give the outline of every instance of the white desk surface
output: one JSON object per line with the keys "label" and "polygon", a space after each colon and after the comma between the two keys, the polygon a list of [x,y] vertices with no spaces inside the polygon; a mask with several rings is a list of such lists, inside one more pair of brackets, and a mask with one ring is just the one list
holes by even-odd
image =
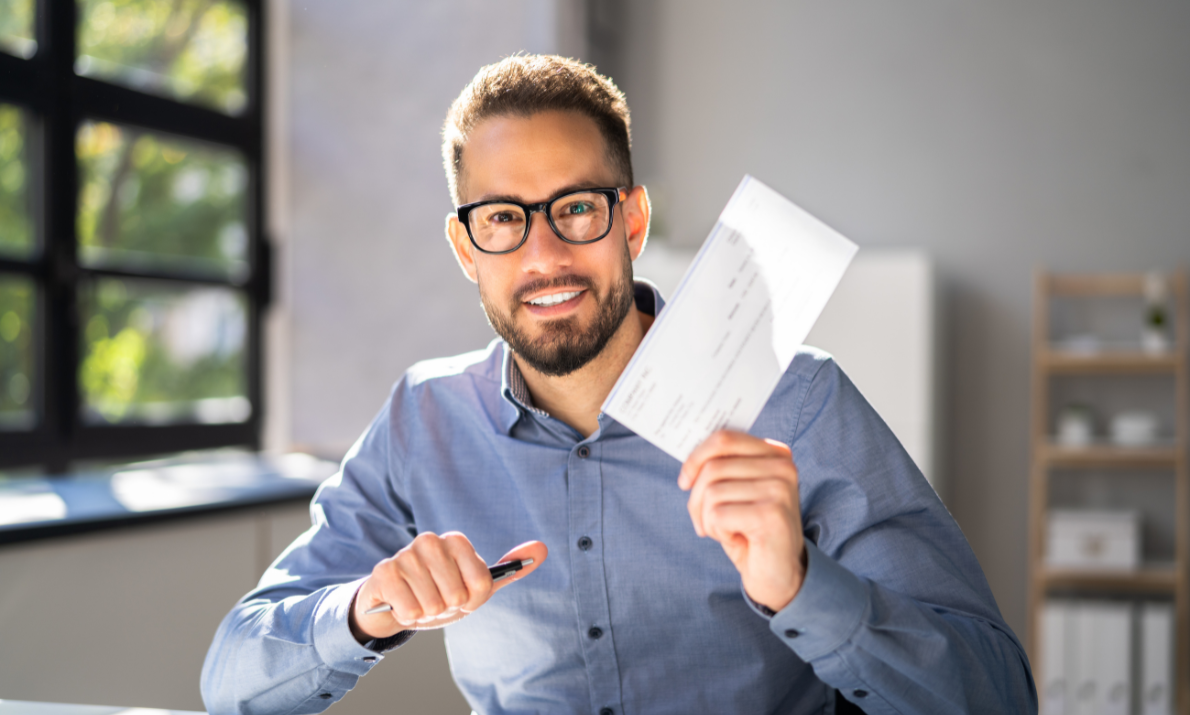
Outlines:
{"label": "white desk surface", "polygon": [[0,715],[206,715],[200,712],[144,708],[135,708],[83,705],[61,704],[7,700],[0,699]]}

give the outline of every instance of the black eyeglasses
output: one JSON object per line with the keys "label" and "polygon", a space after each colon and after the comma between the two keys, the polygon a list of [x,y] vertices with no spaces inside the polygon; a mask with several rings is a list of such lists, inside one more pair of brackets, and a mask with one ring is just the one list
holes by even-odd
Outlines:
{"label": "black eyeglasses", "polygon": [[594,188],[566,193],[547,202],[530,205],[501,200],[474,202],[457,208],[458,219],[467,229],[471,242],[482,252],[490,254],[505,254],[516,250],[523,245],[528,237],[532,215],[537,212],[544,213],[551,228],[560,239],[571,244],[588,244],[602,239],[610,232],[614,217],[612,209],[621,201],[622,188]]}

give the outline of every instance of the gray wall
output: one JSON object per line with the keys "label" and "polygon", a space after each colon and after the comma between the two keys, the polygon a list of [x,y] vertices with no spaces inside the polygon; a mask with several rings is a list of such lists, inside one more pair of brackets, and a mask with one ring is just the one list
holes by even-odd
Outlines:
{"label": "gray wall", "polygon": [[441,167],[438,135],[449,104],[480,67],[515,52],[581,52],[581,15],[569,0],[438,0],[431,2],[342,3],[331,0],[286,3],[288,18],[287,56],[276,59],[278,77],[288,87],[278,120],[287,135],[280,148],[287,156],[278,189],[288,194],[274,223],[287,228],[278,238],[284,253],[284,308],[289,317],[287,344],[277,346],[279,369],[289,371],[289,438],[295,445],[331,455],[344,453],[378,410],[392,383],[415,361],[480,348],[493,337],[480,308],[477,292],[458,269],[444,238],[444,219],[452,207]]}
{"label": "gray wall", "polygon": [[626,40],[610,63],[634,110],[636,171],[658,200],[660,233],[678,244],[700,243],[743,173],[753,173],[865,247],[910,246],[925,248],[938,262],[947,371],[942,421],[949,424],[941,477],[949,486],[949,506],[973,545],[1010,625],[1024,636],[1026,585],[1029,345],[1032,270],[1039,265],[1063,271],[1115,271],[1170,267],[1190,260],[1190,5],[1175,2],[1088,0],[969,2],[852,0],[803,2],[646,0],[622,4]]}

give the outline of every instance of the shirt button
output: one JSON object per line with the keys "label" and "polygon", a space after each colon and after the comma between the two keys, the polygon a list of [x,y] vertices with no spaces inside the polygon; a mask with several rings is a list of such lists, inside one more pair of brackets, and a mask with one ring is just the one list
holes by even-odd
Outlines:
{"label": "shirt button", "polygon": [[590,450],[588,446],[585,445],[578,448],[577,453],[580,458],[584,459],[588,458],[590,454]]}
{"label": "shirt button", "polygon": [[604,707],[599,711],[599,715],[614,715],[614,711],[612,708]]}
{"label": "shirt button", "polygon": [[795,629],[786,629],[784,632],[785,637],[790,638],[795,638],[799,636],[800,632]]}
{"label": "shirt button", "polygon": [[593,545],[593,541],[587,536],[583,536],[578,539],[577,545],[580,550],[586,551],[590,549]]}
{"label": "shirt button", "polygon": [[863,698],[867,696],[868,692],[866,690],[858,689],[853,692],[855,697],[859,698]]}
{"label": "shirt button", "polygon": [[589,638],[594,639],[599,639],[603,634],[602,629],[596,626],[592,626],[588,631]]}
{"label": "shirt button", "polygon": [[318,697],[325,700],[325,699],[329,699],[334,698],[332,694],[328,692],[323,692],[318,695]]}
{"label": "shirt button", "polygon": [[377,661],[377,657],[375,656],[367,656],[362,658],[363,661],[369,663],[373,663]]}

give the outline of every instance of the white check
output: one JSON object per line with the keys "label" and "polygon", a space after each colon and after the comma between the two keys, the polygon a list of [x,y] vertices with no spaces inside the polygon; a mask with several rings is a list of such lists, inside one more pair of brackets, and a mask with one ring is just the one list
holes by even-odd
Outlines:
{"label": "white check", "polygon": [[697,445],[718,429],[750,429],[838,284],[858,246],[751,176],[745,176],[676,290],[602,406],[603,411],[670,455],[683,462]]}

